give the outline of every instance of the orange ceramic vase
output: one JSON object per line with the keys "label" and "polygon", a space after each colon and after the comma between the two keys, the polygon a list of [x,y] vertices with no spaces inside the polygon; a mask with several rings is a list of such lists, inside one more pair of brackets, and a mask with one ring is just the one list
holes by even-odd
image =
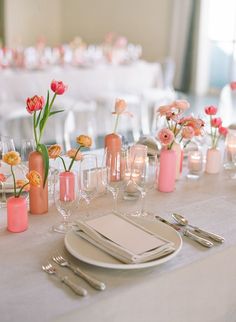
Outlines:
{"label": "orange ceramic vase", "polygon": [[[42,183],[41,187],[37,187],[31,186],[29,194],[29,199],[30,213],[33,214],[44,214],[48,212],[48,183],[46,180],[46,184],[43,188],[43,182]],[[41,176],[42,180],[43,181],[44,175],[44,164],[43,159],[41,153],[40,153],[36,151],[30,153],[29,158],[29,171],[34,170],[38,172]]]}
{"label": "orange ceramic vase", "polygon": [[120,166],[120,162],[121,150],[122,142],[121,138],[118,134],[114,133],[112,133],[105,136],[105,140],[106,156],[106,164],[110,166],[111,176],[111,180],[114,181],[120,180],[121,171]]}

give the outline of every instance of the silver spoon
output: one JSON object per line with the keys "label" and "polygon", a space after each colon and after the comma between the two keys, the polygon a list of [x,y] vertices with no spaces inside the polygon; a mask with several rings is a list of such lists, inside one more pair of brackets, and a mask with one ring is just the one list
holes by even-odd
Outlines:
{"label": "silver spoon", "polygon": [[181,215],[176,213],[173,213],[172,216],[175,220],[177,222],[181,225],[184,226],[188,226],[194,229],[195,232],[199,233],[205,237],[208,237],[217,242],[222,243],[224,242],[224,238],[218,235],[208,231],[203,230],[195,226],[189,224],[187,219]]}

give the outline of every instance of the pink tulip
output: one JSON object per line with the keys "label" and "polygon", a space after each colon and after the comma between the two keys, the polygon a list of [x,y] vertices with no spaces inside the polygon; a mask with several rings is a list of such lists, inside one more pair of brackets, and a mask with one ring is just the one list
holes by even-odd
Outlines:
{"label": "pink tulip", "polygon": [[36,95],[31,98],[27,98],[26,104],[27,104],[26,108],[29,113],[32,114],[34,112],[42,109],[44,104],[44,98],[42,96],[38,96]]}
{"label": "pink tulip", "polygon": [[221,126],[220,125],[219,130],[220,135],[225,136],[227,135],[228,131],[229,130],[225,127]]}
{"label": "pink tulip", "polygon": [[190,126],[187,126],[183,128],[181,134],[181,136],[185,139],[192,139],[195,133],[194,130],[194,128]]}
{"label": "pink tulip", "polygon": [[211,121],[211,125],[212,127],[219,128],[222,124],[222,119],[220,118],[213,118]]}
{"label": "pink tulip", "polygon": [[218,109],[216,109],[218,108],[212,105],[210,106],[205,107],[205,113],[208,115],[216,115]]}
{"label": "pink tulip", "polygon": [[164,145],[168,145],[172,143],[174,139],[174,135],[172,131],[166,128],[163,129],[158,132],[157,139],[159,139],[162,144]]}
{"label": "pink tulip", "polygon": [[67,90],[68,86],[63,83],[64,82],[60,81],[53,80],[51,83],[51,90],[58,95],[61,95]]}

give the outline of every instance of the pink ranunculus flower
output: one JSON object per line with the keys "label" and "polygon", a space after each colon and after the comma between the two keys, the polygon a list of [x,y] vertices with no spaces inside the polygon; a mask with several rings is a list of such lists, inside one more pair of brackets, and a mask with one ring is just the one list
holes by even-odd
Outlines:
{"label": "pink ranunculus flower", "polygon": [[66,85],[61,81],[59,81],[53,80],[51,83],[51,89],[55,94],[60,95],[61,95],[67,90],[68,86]]}
{"label": "pink ranunculus flower", "polygon": [[222,124],[222,120],[219,116],[218,118],[212,118],[211,122],[211,126],[217,128],[219,128]]}
{"label": "pink ranunculus flower", "polygon": [[27,111],[31,114],[34,112],[42,109],[44,105],[44,98],[42,96],[38,96],[36,95],[31,98],[27,98],[26,105],[27,105],[26,107]]}
{"label": "pink ranunculus flower", "polygon": [[231,91],[232,90],[236,90],[236,81],[232,81],[230,84]]}
{"label": "pink ranunculus flower", "polygon": [[172,107],[169,105],[162,105],[164,106],[160,106],[157,110],[157,114],[158,113],[162,116],[164,116],[169,115],[172,111]]}
{"label": "pink ranunculus flower", "polygon": [[5,182],[7,179],[5,175],[1,173],[0,174],[0,182]]}
{"label": "pink ranunculus flower", "polygon": [[218,108],[212,105],[210,106],[205,107],[205,113],[208,115],[216,115],[218,109],[216,109]]}
{"label": "pink ranunculus flower", "polygon": [[190,107],[190,105],[188,101],[186,100],[177,100],[171,103],[171,107],[175,108],[179,110],[184,111]]}
{"label": "pink ranunculus flower", "polygon": [[188,140],[192,139],[195,133],[194,128],[190,126],[186,126],[182,129],[181,134],[181,136],[185,139],[190,139]]}
{"label": "pink ranunculus flower", "polygon": [[226,136],[228,132],[228,128],[221,126],[220,126],[218,130],[219,130],[219,134],[223,136]]}
{"label": "pink ranunculus flower", "polygon": [[166,128],[163,129],[158,132],[157,139],[159,139],[160,142],[164,145],[168,145],[172,143],[174,139],[174,135],[172,131]]}

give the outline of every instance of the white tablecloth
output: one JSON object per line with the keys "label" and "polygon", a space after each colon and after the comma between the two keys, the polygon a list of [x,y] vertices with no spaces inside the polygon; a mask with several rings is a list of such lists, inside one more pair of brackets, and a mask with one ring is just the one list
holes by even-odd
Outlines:
{"label": "white tablecloth", "polygon": [[[4,322],[52,321],[121,322],[139,321],[184,322],[236,322],[236,203],[235,199],[236,191],[236,180],[229,179],[228,172],[223,172],[219,175],[204,175],[197,181],[187,180],[184,176],[177,182],[175,192],[165,194],[154,190],[150,192],[147,199],[146,208],[170,220],[170,216],[173,211],[182,213],[194,224],[217,233],[225,237],[225,243],[209,250],[184,237],[182,251],[170,261],[157,267],[141,270],[131,271],[111,270],[94,267],[80,262],[69,254],[65,249],[62,235],[52,232],[48,229],[60,219],[53,207],[46,215],[29,215],[30,227],[26,232],[16,234],[6,231],[6,210],[1,210],[0,221],[1,225],[0,240],[1,267],[0,320]],[[47,262],[58,249],[76,264],[80,264],[82,268],[107,284],[107,291],[101,292],[94,290],[81,280],[81,284],[88,289],[89,295],[85,298],[78,297],[66,286],[61,284],[46,274],[41,269],[41,265]],[[103,212],[111,208],[112,200],[111,196],[105,196],[97,199],[93,202],[91,212]],[[137,203],[120,200],[119,205],[121,209],[131,209]],[[78,282],[78,278],[65,268],[64,272]],[[75,217],[82,213],[83,207],[81,207]]]}

